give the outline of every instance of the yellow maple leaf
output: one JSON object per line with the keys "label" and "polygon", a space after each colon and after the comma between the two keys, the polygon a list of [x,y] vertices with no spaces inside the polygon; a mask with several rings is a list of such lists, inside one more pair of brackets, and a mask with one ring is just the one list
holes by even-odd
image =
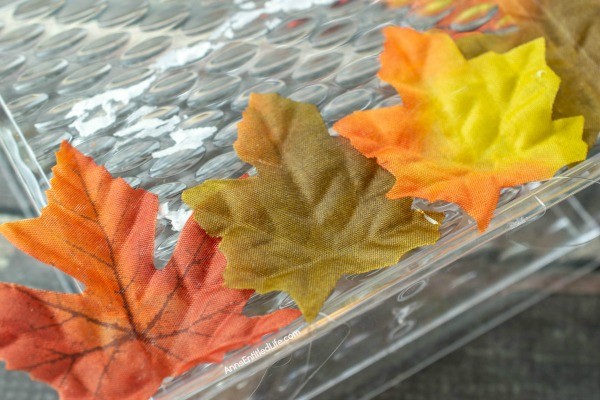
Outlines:
{"label": "yellow maple leaf", "polygon": [[480,231],[488,226],[498,201],[501,188],[551,177],[561,167],[584,159],[588,148],[582,139],[583,117],[577,117],[552,121],[552,105],[561,80],[545,63],[545,43],[543,39],[532,41],[504,54],[488,53],[467,61],[448,35],[436,32],[420,33],[405,28],[391,27],[384,30],[386,40],[379,77],[394,86],[402,97],[404,105],[354,113],[335,124],[334,129],[341,135],[350,139],[353,146],[368,157],[375,157],[381,165],[397,178],[388,196],[394,199],[412,196],[434,201],[441,200],[456,203],[477,221]]}
{"label": "yellow maple leaf", "polygon": [[600,81],[596,75],[600,64],[600,26],[597,22],[600,15],[600,3],[596,0],[499,0],[500,9],[517,24],[518,28],[502,35],[487,35],[477,34],[462,38],[458,42],[458,46],[468,59],[489,51],[503,52],[539,37],[544,37],[547,42],[546,62],[558,74],[562,81],[554,106],[554,118],[561,118],[581,115],[585,116],[584,138],[590,147],[595,144],[600,130]]}

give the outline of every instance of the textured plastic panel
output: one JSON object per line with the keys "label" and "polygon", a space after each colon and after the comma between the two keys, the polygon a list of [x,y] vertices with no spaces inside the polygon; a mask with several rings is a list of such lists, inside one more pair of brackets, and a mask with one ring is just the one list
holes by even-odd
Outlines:
{"label": "textured plastic panel", "polygon": [[[380,30],[384,25],[404,25],[422,29],[435,27],[459,33],[481,28],[495,30],[505,29],[494,5],[459,12],[452,2],[423,1],[420,8],[389,7],[386,2],[361,0],[179,1],[30,0],[26,1],[0,1],[0,94],[7,105],[2,109],[2,145],[32,203],[40,208],[58,143],[66,139],[135,186],[156,192],[163,206],[157,230],[156,265],[164,265],[176,243],[181,222],[189,215],[179,199],[182,190],[212,178],[235,177],[251,171],[233,152],[237,124],[251,92],[273,92],[318,105],[328,124],[356,110],[401,103],[394,90],[376,78],[382,41]],[[300,334],[276,349],[269,348],[269,337],[258,347],[231,353],[221,365],[204,365],[165,385],[156,399],[205,398],[311,398],[328,391],[345,398],[372,396],[364,382],[376,383],[382,388],[392,377],[381,369],[407,375],[439,353],[470,336],[537,297],[518,286],[550,264],[574,259],[573,248],[589,249],[598,235],[598,206],[588,200],[598,193],[599,162],[596,156],[566,173],[569,177],[505,190],[494,222],[483,236],[477,233],[472,221],[453,204],[416,202],[419,207],[445,212],[444,239],[434,247],[417,250],[392,268],[365,275],[343,278],[323,310],[323,318],[309,327],[299,322],[276,336],[282,338],[301,329]],[[246,309],[251,314],[294,305],[286,294],[256,295]],[[592,253],[585,253],[579,275],[596,261]],[[239,362],[248,364],[228,374],[225,369]],[[270,350],[260,358],[252,355],[260,347]],[[338,384],[352,375],[350,383]],[[354,375],[363,369],[362,380]],[[543,245],[534,240],[543,236]]]}
{"label": "textured plastic panel", "polygon": [[[103,164],[115,175],[126,178],[130,184],[154,191],[173,212],[183,207],[178,199],[182,191],[207,179],[237,176],[249,170],[233,153],[237,124],[252,92],[277,92],[298,101],[311,102],[319,106],[326,121],[331,123],[353,111],[401,102],[394,91],[375,77],[379,67],[377,56],[382,44],[380,28],[388,24],[410,25],[420,28],[430,27],[453,11],[451,5],[439,9],[432,15],[402,7],[390,9],[385,2],[316,0],[251,2],[225,1],[186,2],[182,1],[37,1],[12,2],[0,11],[0,20],[6,21],[0,41],[0,92],[42,170],[48,176],[59,142],[68,140]],[[164,263],[169,257],[177,238],[177,227],[162,217],[157,238],[157,262]],[[446,28],[456,30],[476,29],[491,21],[497,12],[496,8],[490,8]],[[178,216],[183,219],[184,208]]]}

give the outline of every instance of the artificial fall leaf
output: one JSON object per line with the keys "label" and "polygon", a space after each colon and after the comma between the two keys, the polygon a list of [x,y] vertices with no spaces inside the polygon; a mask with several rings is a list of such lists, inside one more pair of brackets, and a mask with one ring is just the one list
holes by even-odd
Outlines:
{"label": "artificial fall leaf", "polygon": [[237,288],[251,288],[260,293],[279,290],[289,293],[309,321],[314,319],[340,277],[346,274],[357,274],[392,265],[406,252],[417,247],[434,243],[439,237],[438,227],[444,215],[434,213],[428,218],[424,213],[411,210],[412,199],[389,200],[384,196],[393,184],[393,177],[374,162],[363,157],[344,139],[330,137],[316,106],[290,101],[275,94],[253,95],[239,125],[235,148],[240,158],[256,167],[258,175],[246,179],[212,180],[183,193],[183,199],[195,212],[195,217],[211,236],[223,237],[220,247],[228,261],[225,276],[226,285]]}
{"label": "artificial fall leaf", "polygon": [[87,287],[82,294],[54,293],[6,283],[0,284],[0,358],[6,360],[8,368],[27,371],[34,379],[49,383],[66,399],[89,399],[124,400],[147,399],[158,389],[164,378],[181,374],[199,362],[218,362],[226,352],[253,342],[287,324],[299,315],[297,311],[285,310],[261,317],[248,318],[240,313],[252,292],[224,288],[222,276],[226,260],[217,249],[219,240],[211,238],[190,218],[171,259],[163,271],[153,267],[153,244],[158,203],[156,196],[143,190],[134,190],[121,179],[113,179],[107,171],[64,142],[57,154],[58,161],[47,197],[49,202],[39,218],[4,224],[0,228],[0,232],[20,249],[46,263],[53,265],[82,282]]}
{"label": "artificial fall leaf", "polygon": [[551,121],[552,105],[560,80],[544,62],[544,39],[536,40],[504,54],[488,53],[467,62],[450,37],[442,33],[419,33],[408,29],[393,27],[384,29],[387,39],[381,61],[380,77],[394,86],[402,97],[404,105],[354,113],[335,124],[334,129],[368,157],[376,157],[379,163],[396,177],[395,185],[388,194],[391,199],[412,196],[434,201],[441,200],[456,203],[477,221],[480,231],[488,226],[498,201],[501,188],[549,178],[561,167],[585,158],[587,147],[582,139],[583,117]]}
{"label": "artificial fall leaf", "polygon": [[546,58],[548,64],[560,77],[562,81],[554,106],[554,118],[561,118],[581,115],[585,116],[585,128],[584,137],[589,146],[594,144],[600,129],[600,81],[596,75],[600,65],[600,3],[596,0],[501,0],[500,6],[504,12],[515,20],[520,29],[509,34],[497,35],[478,35],[462,38],[458,43],[461,50],[468,57],[473,57],[489,51],[502,52],[538,37],[545,37],[548,48]]}

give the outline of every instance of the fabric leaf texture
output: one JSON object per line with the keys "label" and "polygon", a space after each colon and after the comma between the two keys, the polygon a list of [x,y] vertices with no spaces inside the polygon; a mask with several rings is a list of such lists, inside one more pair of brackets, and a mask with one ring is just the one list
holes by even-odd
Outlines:
{"label": "fabric leaf texture", "polygon": [[252,94],[239,126],[235,148],[240,158],[256,167],[258,174],[245,179],[212,180],[184,192],[183,199],[195,212],[195,217],[211,236],[223,237],[220,247],[228,261],[225,276],[226,285],[236,288],[252,288],[258,292],[285,291],[295,300],[307,320],[313,320],[343,274],[357,274],[392,265],[406,252],[417,247],[434,243],[439,239],[439,225],[444,215],[433,213],[429,216],[411,209],[412,199],[390,200],[384,196],[393,184],[393,177],[374,162],[360,155],[345,139],[331,137],[315,106],[291,101],[274,94]]}
{"label": "fabric leaf texture", "polygon": [[137,400],[151,397],[166,377],[179,375],[200,362],[219,362],[226,352],[260,340],[262,336],[288,324],[300,314],[297,310],[282,310],[267,316],[249,318],[240,313],[253,292],[228,289],[223,284],[224,257],[217,249],[219,241],[208,236],[192,218],[186,224],[171,260],[162,271],[153,266],[153,247],[158,200],[155,195],[143,190],[134,190],[121,179],[113,179],[108,172],[65,142],[57,154],[58,161],[47,196],[48,204],[38,218],[0,225],[0,232],[21,250],[67,273],[85,285],[85,291],[80,294],[55,293],[6,283],[0,283],[0,358],[6,360],[8,368],[26,371],[34,379],[49,383],[65,400],[76,399]]}
{"label": "fabric leaf texture", "polygon": [[502,35],[488,35],[478,34],[462,38],[457,42],[463,53],[468,57],[474,57],[489,51],[503,52],[536,38],[544,37],[548,45],[546,58],[548,64],[560,77],[562,81],[554,106],[554,118],[561,118],[581,115],[585,116],[585,127],[584,138],[590,146],[594,144],[600,131],[600,81],[597,77],[597,72],[600,66],[600,3],[596,0],[501,0],[499,4],[502,11],[516,22],[518,29]]}
{"label": "fabric leaf texture", "polygon": [[394,200],[412,195],[432,202],[441,200],[455,203],[475,219],[481,231],[487,229],[503,188],[552,177],[561,167],[585,159],[588,148],[582,139],[583,117],[576,117],[552,121],[551,117],[553,101],[561,81],[545,62],[545,43],[543,39],[532,41],[504,54],[488,53],[467,61],[449,36],[438,32],[421,33],[405,28],[391,27],[385,29],[386,41],[381,60],[380,78],[394,86],[403,99],[402,105],[353,113],[334,124],[334,129],[341,135],[349,139],[355,148],[368,157],[373,157],[396,177],[396,182],[387,195]]}

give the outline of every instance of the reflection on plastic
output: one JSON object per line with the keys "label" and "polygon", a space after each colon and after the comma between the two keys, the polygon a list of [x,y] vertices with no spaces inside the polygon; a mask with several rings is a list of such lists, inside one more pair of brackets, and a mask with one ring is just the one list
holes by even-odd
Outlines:
{"label": "reflection on plastic", "polygon": [[530,249],[551,249],[582,246],[600,236],[600,202],[596,201],[600,198],[600,183],[594,180],[580,177],[574,177],[558,176],[544,182],[571,180],[578,181],[587,181],[590,185],[571,197],[555,205],[548,207],[539,197],[534,195],[534,199],[539,203],[542,210],[532,218],[521,217],[512,222],[510,226],[512,230],[507,235],[507,240]]}
{"label": "reflection on plastic", "polygon": [[[335,329],[341,331],[343,336],[330,352],[325,354],[319,353],[313,355],[312,348],[312,342],[308,345],[308,349],[306,361],[306,369],[298,385],[289,398],[293,399],[297,398],[309,382],[334,355],[351,333],[351,328],[346,322]],[[324,359],[317,361],[313,368],[310,368],[311,364],[315,362],[314,358],[319,358],[319,356],[325,356]],[[321,312],[320,315],[329,319],[329,316]]]}

